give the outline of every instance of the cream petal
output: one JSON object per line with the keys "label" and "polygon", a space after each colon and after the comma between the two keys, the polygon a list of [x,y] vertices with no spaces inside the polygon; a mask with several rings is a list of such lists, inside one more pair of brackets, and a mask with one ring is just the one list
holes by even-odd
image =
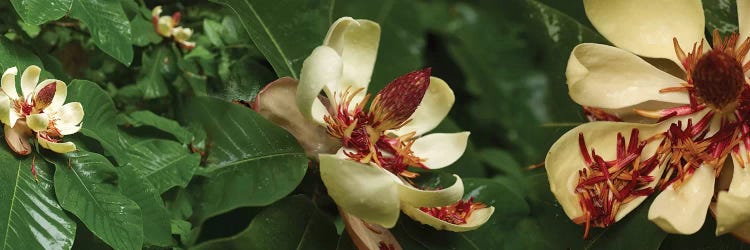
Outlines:
{"label": "cream petal", "polygon": [[61,135],[70,135],[76,133],[80,131],[82,127],[81,125],[72,126],[60,125],[56,126],[56,127]]}
{"label": "cream petal", "polygon": [[717,223],[716,234],[719,235],[734,231],[740,228],[745,224],[750,224],[750,162],[747,158],[748,151],[743,144],[740,143],[737,157],[732,157],[732,168],[731,181],[729,185],[728,191],[723,191],[719,192],[716,204],[716,219]]}
{"label": "cream petal", "polygon": [[[750,36],[750,2],[741,0],[737,2],[737,9],[739,29],[739,43],[740,43]],[[746,62],[748,59],[746,57]]]}
{"label": "cream petal", "polygon": [[8,114],[9,123],[7,125],[12,126],[10,127],[15,127],[16,124],[18,120],[22,118],[15,110],[10,110],[10,111]]}
{"label": "cream petal", "polygon": [[667,1],[635,0],[612,0],[608,1],[596,0],[584,0],[584,8],[587,16],[597,30],[611,42],[618,47],[625,49],[639,55],[647,57],[666,58],[678,62],[673,45],[673,38],[677,38],[682,46],[692,47],[693,43],[700,42],[704,37],[704,28],[705,20],[701,0]]}
{"label": "cream petal", "polygon": [[[583,134],[589,153],[592,148],[605,160],[616,159],[617,134],[621,133],[627,141],[633,128],[639,129],[639,139],[642,140],[665,130],[671,123],[666,122],[657,124],[638,124],[619,122],[593,122],[583,124],[569,131],[562,136],[552,145],[545,159],[545,168],[547,172],[551,190],[568,217],[572,219],[580,217],[583,213],[579,204],[579,199],[575,191],[579,178],[578,171],[587,167],[579,148],[579,133]],[[620,207],[614,219],[619,220],[638,206],[647,197],[638,197]],[[654,140],[646,145],[642,151],[642,156],[650,156],[655,153],[659,143]],[[652,172],[650,176],[659,176],[663,168],[659,167]],[[658,183],[654,181],[647,186],[653,187]]]}
{"label": "cream petal", "polygon": [[[323,126],[327,123],[322,118],[327,114],[327,110],[318,99],[321,90],[327,85],[338,81],[342,73],[342,59],[332,48],[325,46],[319,46],[313,50],[312,54],[304,61],[301,71],[299,83],[296,96],[297,104],[303,116],[310,120],[312,120]],[[335,97],[329,96],[332,101]]]}
{"label": "cream petal", "polygon": [[305,118],[299,110],[294,101],[297,91],[298,81],[288,77],[284,77],[268,84],[264,89],[259,92],[253,105],[255,110],[262,116],[291,133],[303,147],[309,158],[317,158],[319,153],[333,153],[341,147],[341,142],[328,135],[325,128]]}
{"label": "cream petal", "polygon": [[389,229],[396,224],[399,214],[399,196],[397,187],[389,173],[379,167],[363,164],[353,161],[339,158],[339,156],[327,154],[319,154],[321,179],[327,188],[330,196],[340,208],[349,213],[368,222],[378,224]]}
{"label": "cream petal", "polygon": [[60,108],[57,114],[58,123],[63,126],[75,126],[81,123],[84,116],[84,111],[81,103],[77,102],[72,102],[64,105]]}
{"label": "cream petal", "polygon": [[424,160],[423,164],[430,169],[439,169],[448,166],[458,160],[463,154],[467,146],[470,132],[466,131],[467,132],[451,133],[433,133],[416,139],[410,150],[414,151],[414,155]]}
{"label": "cream petal", "polygon": [[414,207],[438,207],[450,205],[456,202],[462,198],[464,191],[464,186],[461,178],[457,175],[453,175],[456,179],[453,185],[444,189],[436,190],[422,190],[414,187],[401,181],[397,181],[399,194],[402,204]]}
{"label": "cream petal", "polygon": [[628,52],[611,46],[596,44],[580,44],[574,48],[569,59],[566,74],[570,97],[581,105],[609,109],[618,109],[632,106],[652,100],[670,103],[689,104],[689,97],[686,93],[680,92],[658,93],[661,89],[680,86],[685,81],[670,75],[659,70],[642,59]]}
{"label": "cream petal", "polygon": [[713,168],[709,166],[700,166],[691,177],[675,191],[673,184],[669,186],[656,197],[649,210],[648,219],[668,233],[681,234],[692,234],[698,231],[703,225],[707,211],[713,195],[713,189],[715,181],[715,172]]}
{"label": "cream petal", "polygon": [[0,93],[0,121],[4,124],[10,124],[10,112],[16,112],[13,110],[11,110],[11,101],[6,95],[1,92]]}
{"label": "cream petal", "polygon": [[184,28],[180,26],[176,27],[172,30],[172,35],[176,41],[180,42],[182,41],[186,41],[192,36],[193,32],[193,30],[189,28]]}
{"label": "cream petal", "polygon": [[27,155],[31,153],[31,147],[29,143],[30,131],[28,127],[19,125],[14,127],[11,127],[6,124],[4,127],[5,140],[9,147],[16,153],[20,155]]}
{"label": "cream petal", "polygon": [[476,229],[486,223],[494,212],[495,208],[491,206],[486,208],[475,210],[468,219],[466,224],[458,225],[449,223],[434,217],[424,212],[417,208],[403,205],[402,210],[406,215],[415,220],[439,230],[445,230],[455,232],[464,232]]}
{"label": "cream petal", "polygon": [[67,85],[63,82],[59,80],[55,79],[46,79],[37,85],[33,92],[36,98],[37,93],[46,86],[50,84],[55,84],[55,93],[52,100],[48,106],[43,108],[45,112],[49,112],[52,110],[56,110],[60,108],[66,100],[67,94]]}
{"label": "cream petal", "polygon": [[42,131],[46,131],[48,127],[49,121],[49,117],[45,114],[33,114],[27,116],[26,121],[29,128],[36,132]]}
{"label": "cream petal", "polygon": [[76,151],[77,149],[74,143],[72,142],[67,142],[61,143],[49,141],[43,138],[38,134],[37,135],[37,140],[42,147],[53,151],[59,153],[66,153]]}
{"label": "cream petal", "polygon": [[17,67],[13,67],[8,69],[3,73],[1,81],[1,85],[2,89],[5,94],[6,95],[12,99],[19,99],[15,84],[15,77],[17,74]]}
{"label": "cream petal", "polygon": [[[345,89],[351,86],[354,89],[363,88],[366,90],[371,78],[377,55],[381,31],[379,24],[368,20],[361,19],[355,20],[350,17],[342,17],[332,24],[324,40],[323,45],[333,48],[341,57],[343,64],[343,71],[340,81],[334,82],[330,82],[337,85],[328,85],[329,89],[334,90],[340,90]],[[361,91],[363,96],[366,91]]]}
{"label": "cream petal", "polygon": [[172,29],[173,29],[173,24],[172,17],[170,16],[163,16],[158,18],[157,25],[157,33],[165,37],[170,37]]}
{"label": "cream petal", "polygon": [[156,16],[157,17],[161,15],[162,11],[162,6],[158,5],[160,6],[155,6],[152,10],[152,16]]}
{"label": "cream petal", "polygon": [[22,74],[21,79],[21,88],[22,94],[25,98],[31,95],[33,91],[37,85],[41,71],[39,67],[35,65],[30,65],[32,66],[27,67]]}
{"label": "cream petal", "polygon": [[426,133],[438,126],[442,120],[446,117],[455,101],[455,97],[453,92],[447,83],[441,79],[436,77],[430,77],[430,84],[420,104],[410,118],[411,121],[404,126],[396,130],[388,131],[399,136],[413,132],[418,136]]}

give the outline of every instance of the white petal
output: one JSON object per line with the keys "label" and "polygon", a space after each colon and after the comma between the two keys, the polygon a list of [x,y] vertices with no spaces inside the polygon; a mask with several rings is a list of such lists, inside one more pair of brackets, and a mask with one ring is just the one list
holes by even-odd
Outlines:
{"label": "white petal", "polygon": [[31,95],[37,84],[38,83],[41,70],[38,66],[34,65],[30,65],[32,66],[27,67],[22,74],[21,79],[21,86],[22,94],[25,98]]}
{"label": "white petal", "polygon": [[29,143],[30,131],[28,127],[19,125],[20,126],[11,127],[5,124],[4,129],[5,140],[9,147],[15,152],[20,155],[27,155],[31,153],[31,147]]}
{"label": "white petal", "polygon": [[495,208],[491,206],[486,208],[475,210],[468,219],[466,224],[458,225],[452,224],[434,217],[414,207],[406,206],[402,207],[402,211],[411,218],[424,224],[429,225],[438,230],[445,230],[455,232],[464,232],[476,229],[486,223],[494,212]]}
{"label": "white petal", "polygon": [[82,127],[81,125],[77,125],[75,126],[56,126],[56,127],[61,135],[70,135],[76,133],[80,131]]}
{"label": "white petal", "polygon": [[715,180],[715,172],[713,168],[708,166],[700,166],[691,177],[676,190],[670,185],[656,197],[649,210],[648,219],[668,233],[681,234],[692,234],[698,231],[703,225],[713,192]]}
{"label": "white petal", "polygon": [[616,109],[628,107],[652,100],[661,102],[685,104],[689,103],[689,96],[683,92],[658,93],[661,89],[680,86],[684,81],[659,70],[642,59],[632,54],[617,48],[605,45],[595,44],[582,44],[575,47],[570,56],[566,72],[567,81],[571,98],[581,105],[609,109]]}
{"label": "white petal", "polygon": [[359,19],[355,20],[350,17],[342,17],[332,24],[326,36],[323,45],[331,47],[340,55],[343,62],[343,73],[339,82],[333,82],[339,86],[328,86],[332,90],[336,89],[341,90],[351,86],[355,89],[360,88],[366,89],[370,81],[376,59],[381,30],[379,24],[368,20]]}
{"label": "white petal", "polygon": [[748,153],[744,145],[740,144],[738,158],[732,156],[732,166],[731,182],[727,191],[723,191],[719,192],[716,204],[716,219],[717,223],[716,234],[719,235],[734,231],[746,224],[750,224],[750,166],[750,162],[746,157]]}
{"label": "white petal", "polygon": [[2,79],[0,80],[2,85],[2,89],[5,94],[6,95],[12,99],[18,99],[18,95],[15,84],[15,77],[17,74],[17,67],[13,67],[8,69],[3,73]]}
{"label": "white petal", "polygon": [[647,57],[666,58],[677,62],[676,56],[673,45],[673,38],[677,38],[681,45],[685,47],[692,47],[693,43],[700,42],[704,35],[704,26],[705,20],[701,1],[697,0],[665,1],[639,0],[612,0],[608,1],[596,0],[584,0],[584,6],[586,14],[596,29],[611,42],[618,47],[628,50],[639,55]]}
{"label": "white petal", "polygon": [[[662,123],[650,125],[619,122],[593,122],[583,124],[567,132],[554,143],[547,154],[545,162],[545,168],[547,172],[551,190],[569,218],[574,219],[583,215],[575,189],[579,179],[578,171],[587,167],[579,147],[579,133],[583,133],[589,153],[592,148],[605,160],[616,159],[617,134],[621,133],[627,142],[633,128],[639,129],[639,139],[643,140],[657,133],[663,132],[670,123]],[[638,197],[620,207],[615,219],[619,220],[638,206],[647,197]],[[655,140],[645,146],[641,155],[645,157],[654,155],[659,143]],[[663,169],[658,167],[649,175],[658,177]],[[652,187],[656,186],[656,180],[647,186]]]}
{"label": "white petal", "polygon": [[75,126],[81,123],[84,116],[84,111],[81,103],[77,102],[72,102],[64,105],[59,109],[58,113],[56,118],[59,119],[58,123],[63,126]]}
{"label": "white petal", "polygon": [[59,80],[55,79],[46,79],[37,85],[33,92],[35,96],[39,91],[47,85],[51,84],[55,84],[55,93],[53,98],[49,105],[43,109],[46,112],[59,109],[64,103],[67,96],[67,85],[63,82]]}
{"label": "white petal", "polygon": [[52,142],[45,139],[39,136],[39,133],[36,140],[40,143],[38,144],[43,147],[51,150],[58,153],[66,153],[76,151],[77,149],[74,143],[72,142],[66,142],[62,143]]}
{"label": "white petal", "polygon": [[10,112],[15,112],[15,110],[11,110],[11,101],[6,95],[1,92],[0,93],[0,121],[4,124],[10,124]]}
{"label": "white petal", "polygon": [[22,118],[14,109],[11,109],[9,113],[8,114],[8,118],[9,122],[10,123],[6,124],[12,127],[16,127],[15,126],[18,120]]}
{"label": "white petal", "polygon": [[436,77],[431,77],[429,87],[420,104],[410,118],[412,120],[401,128],[396,130],[388,131],[400,136],[415,131],[417,136],[421,135],[433,129],[439,125],[442,120],[446,117],[455,101],[455,97],[453,92],[447,83],[441,79]]}
{"label": "white petal", "polygon": [[29,128],[36,132],[42,131],[46,131],[48,127],[49,121],[48,116],[45,114],[34,114],[27,116],[26,121],[28,125]]}
{"label": "white petal", "polygon": [[415,156],[424,159],[424,165],[430,169],[438,169],[448,166],[458,160],[463,154],[467,145],[470,132],[451,133],[434,133],[416,139],[411,148]]}
{"label": "white petal", "polygon": [[339,207],[345,211],[368,222],[378,224],[387,228],[393,227],[398,219],[400,202],[397,187],[389,173],[379,167],[363,164],[346,159],[342,159],[335,155],[323,154],[319,155],[320,163],[321,178],[328,190],[329,194]]}
{"label": "white petal", "polygon": [[458,175],[452,175],[457,179],[452,186],[438,190],[424,190],[418,189],[408,184],[406,184],[400,181],[397,181],[399,193],[402,204],[414,207],[438,207],[450,205],[455,203],[462,198],[464,191],[464,186],[462,181]]}
{"label": "white petal", "polygon": [[[338,81],[342,73],[342,62],[341,58],[332,48],[325,46],[319,46],[313,50],[312,54],[304,61],[301,71],[296,100],[300,111],[307,119],[312,120],[324,126],[325,122],[322,117],[328,113],[326,109],[317,98],[324,86]],[[332,101],[335,97],[329,96]]]}

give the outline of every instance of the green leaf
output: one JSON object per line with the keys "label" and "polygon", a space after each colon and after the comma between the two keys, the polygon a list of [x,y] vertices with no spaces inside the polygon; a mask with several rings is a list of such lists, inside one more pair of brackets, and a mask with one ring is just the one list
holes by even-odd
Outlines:
{"label": "green leaf", "polygon": [[81,133],[86,136],[94,139],[98,141],[106,151],[114,157],[118,164],[123,165],[128,162],[127,155],[127,148],[123,145],[121,136],[116,124],[116,109],[113,102],[107,93],[103,90],[95,83],[83,80],[74,80],[68,87],[68,91],[67,102],[79,102],[82,104],[85,114],[83,118]]}
{"label": "green leaf", "polygon": [[[35,159],[37,155],[27,156],[20,159],[11,154],[5,145],[0,152],[0,162],[2,162],[0,169],[0,181],[4,184],[0,185],[0,244],[3,249],[41,249],[45,248],[68,249],[72,247],[76,232],[76,223],[68,217],[58,203],[53,191],[52,172],[51,166],[41,159]],[[32,174],[32,164],[35,165],[38,182],[34,178]]]}
{"label": "green leaf", "polygon": [[659,249],[669,250],[670,249],[743,249],[747,248],[747,244],[730,234],[715,236],[716,222],[711,214],[706,215],[705,223],[699,231],[691,235],[683,235],[669,234],[660,245]]}
{"label": "green leaf", "polygon": [[32,53],[26,49],[12,42],[4,37],[0,37],[0,70],[4,70],[8,68],[14,67],[18,67],[19,71],[23,71],[27,66],[34,65],[41,66],[43,65],[39,58]]}
{"label": "green leaf", "polygon": [[270,1],[248,0],[211,0],[229,7],[238,17],[242,24],[256,46],[270,63],[279,77],[288,76],[298,79],[302,63],[315,47],[322,44],[323,39],[328,29],[330,7],[325,0],[284,0]]}
{"label": "green leaf", "polygon": [[196,154],[191,154],[186,147],[174,141],[153,139],[141,141],[131,145],[128,151],[131,160],[126,167],[139,176],[151,184],[159,195],[171,188],[177,186],[186,187],[196,170],[200,162],[200,155]]}
{"label": "green leaf", "polygon": [[120,62],[126,65],[130,65],[133,58],[133,52],[131,40],[131,27],[128,18],[127,18],[119,1],[103,0],[74,0],[69,16],[73,18],[78,19],[87,26],[94,42],[100,49]]}
{"label": "green leaf", "polygon": [[313,203],[306,196],[296,195],[285,199],[265,209],[255,217],[247,228],[238,234],[231,237],[208,241],[196,246],[196,249],[336,249],[338,236],[334,224],[327,216],[317,209]]}
{"label": "green leaf", "polygon": [[133,45],[140,46],[146,46],[150,44],[155,44],[162,41],[162,37],[157,34],[151,21],[145,18],[140,15],[135,15],[130,23],[132,30],[132,41]]}
{"label": "green leaf", "polygon": [[204,19],[203,24],[204,31],[209,39],[213,45],[217,47],[221,47],[225,45],[220,35],[224,32],[222,24],[216,21],[208,19]]}
{"label": "green leaf", "polygon": [[153,112],[145,110],[147,111],[137,111],[133,112],[128,115],[128,121],[133,127],[148,126],[166,132],[172,135],[180,142],[184,144],[189,144],[193,139],[193,135],[185,128],[175,121],[155,114]]}
{"label": "green leaf", "polygon": [[116,170],[108,160],[102,156],[94,153],[79,151],[72,153],[68,153],[65,158],[58,155],[47,156],[57,166],[54,177],[54,184],[57,198],[63,208],[78,217],[88,229],[105,242],[116,249],[140,249],[143,243],[143,226],[141,214],[141,210],[136,203],[123,195],[111,183],[117,179]]}
{"label": "green leaf", "polygon": [[264,206],[272,203],[289,194],[302,180],[306,172],[308,160],[295,139],[284,130],[269,122],[245,106],[230,103],[207,97],[199,97],[191,100],[183,111],[186,122],[197,123],[203,126],[207,131],[206,167],[203,174],[207,177],[198,185],[192,187],[192,192],[199,202],[194,215],[196,220],[202,221],[211,216],[244,206]]}
{"label": "green leaf", "polygon": [[[710,33],[715,29],[719,31],[724,36],[728,35],[734,32],[738,32],[738,24],[737,5],[736,1],[726,0],[706,0],[708,1],[703,1],[704,13],[706,20],[706,27]],[[742,40],[738,41],[742,43]]]}
{"label": "green leaf", "polygon": [[219,74],[222,80],[219,84],[214,85],[209,91],[210,95],[226,100],[226,101],[241,100],[249,101],[254,100],[261,87],[274,80],[275,76],[271,70],[255,60],[249,57],[244,58],[236,61],[223,61],[219,66]]}
{"label": "green leaf", "polygon": [[511,176],[516,177],[522,177],[521,166],[513,157],[509,152],[501,150],[494,148],[490,148],[484,150],[479,153],[485,163],[502,174]]}
{"label": "green leaf", "polygon": [[136,202],[141,209],[143,220],[143,226],[144,242],[148,244],[159,246],[169,246],[174,245],[171,232],[171,222],[169,213],[166,208],[158,190],[152,184],[152,182],[136,173],[137,165],[126,166],[118,169],[118,186],[121,193]]}
{"label": "green leaf", "polygon": [[50,21],[59,19],[68,13],[71,9],[73,0],[12,0],[11,2],[19,16],[27,23],[36,25],[40,25]]}
{"label": "green leaf", "polygon": [[165,79],[165,75],[172,74],[176,71],[177,59],[168,46],[158,46],[158,47],[144,51],[142,55],[142,67],[140,71],[140,75],[136,83],[139,89],[143,92],[144,98],[149,99],[164,97],[170,93]]}

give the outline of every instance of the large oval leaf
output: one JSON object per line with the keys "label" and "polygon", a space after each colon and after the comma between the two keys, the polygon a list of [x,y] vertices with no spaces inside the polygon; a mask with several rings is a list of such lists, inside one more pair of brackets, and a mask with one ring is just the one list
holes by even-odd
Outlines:
{"label": "large oval leaf", "polygon": [[[28,156],[21,159],[14,157],[6,147],[2,146],[0,153],[0,182],[3,182],[0,186],[0,245],[2,249],[71,249],[76,231],[76,223],[66,215],[58,203],[53,190],[52,176],[53,172],[49,164],[39,158],[35,160],[34,156]],[[31,169],[33,163],[35,165],[38,182],[34,179]]]}
{"label": "large oval leaf", "polygon": [[190,153],[187,148],[179,143],[167,140],[154,139],[141,141],[131,145],[128,151],[131,160],[126,167],[131,169],[133,172],[147,181],[154,187],[158,195],[173,187],[177,186],[186,187],[193,175],[200,162],[200,155]]}
{"label": "large oval leaf", "polygon": [[105,242],[116,249],[140,249],[143,243],[143,232],[141,210],[136,203],[121,194],[115,186],[110,183],[117,179],[116,170],[108,160],[102,156],[94,153],[82,151],[67,154],[63,157],[59,155],[52,155],[47,157],[57,166],[54,177],[54,185],[57,198],[63,208],[78,217],[88,229]]}
{"label": "large oval leaf", "polygon": [[130,65],[133,58],[133,52],[131,40],[131,29],[129,21],[125,14],[120,1],[104,0],[74,0],[72,6],[69,16],[78,19],[82,22],[87,25],[93,41],[100,49],[125,65]]}
{"label": "large oval leaf", "polygon": [[152,183],[143,177],[134,172],[134,166],[118,167],[118,186],[120,191],[126,196],[136,202],[141,209],[143,220],[143,226],[144,242],[147,244],[161,246],[168,246],[173,245],[173,240],[171,234],[170,216],[159,193]]}
{"label": "large oval leaf", "polygon": [[35,25],[40,25],[46,22],[59,19],[69,12],[72,6],[73,0],[12,0],[11,2],[19,16],[27,23]]}
{"label": "large oval leaf", "polygon": [[11,67],[17,67],[22,70],[31,65],[36,65],[41,66],[42,64],[41,60],[32,53],[24,48],[20,46],[15,44],[6,38],[4,37],[0,37],[0,70],[4,70]]}
{"label": "large oval leaf", "polygon": [[217,99],[206,97],[198,97],[191,100],[183,112],[184,119],[189,123],[197,123],[203,126],[207,132],[206,168],[201,170],[206,177],[191,188],[199,203],[194,215],[199,222],[214,215],[242,206],[262,206],[270,204],[289,194],[301,181],[306,171],[308,160],[294,138],[282,129],[269,122],[245,106],[230,103]]}

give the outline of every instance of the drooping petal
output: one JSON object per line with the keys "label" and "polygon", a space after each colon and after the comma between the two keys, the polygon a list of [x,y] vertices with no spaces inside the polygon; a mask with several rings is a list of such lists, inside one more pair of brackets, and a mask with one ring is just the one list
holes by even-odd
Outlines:
{"label": "drooping petal", "polygon": [[423,165],[431,169],[438,169],[448,166],[459,159],[463,154],[466,149],[470,132],[466,131],[467,132],[451,133],[433,133],[416,139],[411,148],[415,156],[424,159]]}
{"label": "drooping petal", "polygon": [[681,234],[692,234],[698,231],[703,225],[707,211],[713,195],[713,189],[715,181],[715,172],[712,167],[704,165],[698,168],[689,179],[675,190],[674,185],[670,185],[656,197],[649,210],[648,219],[668,233]]}
{"label": "drooping petal", "polygon": [[398,219],[400,201],[397,187],[389,173],[381,168],[341,158],[337,155],[321,154],[319,157],[321,178],[328,190],[329,194],[339,207],[346,212],[371,223],[375,223],[387,228],[393,227]]}
{"label": "drooping petal", "polygon": [[[567,132],[554,143],[547,154],[545,162],[545,168],[547,172],[551,190],[569,218],[574,219],[583,215],[575,189],[579,180],[578,171],[586,167],[586,164],[579,146],[579,134],[583,134],[589,153],[592,148],[605,160],[611,160],[616,159],[617,135],[619,133],[628,138],[634,128],[639,130],[639,139],[643,140],[663,131],[670,123],[666,122],[657,124],[638,124],[619,122],[593,122],[583,124]],[[645,197],[636,197],[631,201],[622,205],[616,215],[614,220],[619,220],[629,213],[645,200]],[[655,153],[659,143],[654,140],[646,145],[640,154],[645,158]],[[650,176],[658,176],[664,168],[656,168]],[[651,187],[656,186],[656,180],[647,186]]]}
{"label": "drooping petal", "polygon": [[17,68],[15,67],[11,67],[4,72],[2,76],[1,82],[1,86],[3,91],[6,95],[12,99],[18,99],[18,95],[15,84],[15,77],[17,74]]}
{"label": "drooping petal", "polygon": [[430,84],[428,89],[419,106],[409,119],[412,120],[404,126],[398,129],[389,131],[389,132],[400,136],[409,133],[416,132],[417,137],[437,127],[449,112],[455,101],[455,97],[453,92],[447,83],[441,79],[436,77],[430,77]]}
{"label": "drooping petal", "polygon": [[343,222],[344,222],[346,231],[357,249],[378,249],[383,243],[392,250],[401,250],[403,249],[397,240],[389,230],[378,225],[368,223],[352,215],[340,210],[339,213]]}
{"label": "drooping petal", "polygon": [[45,99],[48,97],[44,97],[47,95],[44,90],[49,84],[54,84],[54,92],[51,99],[47,101],[48,105],[41,107],[35,107],[43,109],[45,112],[49,112],[52,110],[56,110],[60,108],[66,100],[67,94],[67,85],[63,82],[59,80],[53,79],[46,79],[37,85],[34,91],[34,98],[35,102],[39,102],[40,99]]}
{"label": "drooping petal", "polygon": [[302,115],[294,101],[297,91],[297,80],[288,77],[284,77],[268,84],[264,89],[259,92],[253,105],[255,110],[262,116],[291,133],[303,147],[309,158],[317,158],[319,153],[335,153],[341,146],[340,140],[335,140],[327,134],[325,128],[307,119]]}
{"label": "drooping petal", "polygon": [[566,72],[567,81],[571,98],[581,105],[607,109],[616,109],[629,107],[652,100],[666,103],[689,104],[689,97],[686,92],[679,92],[659,93],[661,89],[681,86],[685,81],[661,71],[633,54],[611,46],[596,44],[582,44],[575,47],[570,56]]}
{"label": "drooping petal", "polygon": [[402,210],[406,215],[415,220],[439,230],[445,230],[455,232],[464,232],[473,230],[478,228],[488,221],[491,216],[494,212],[495,208],[491,206],[486,208],[479,209],[472,212],[471,216],[467,219],[466,224],[458,225],[446,222],[430,215],[420,210],[419,208],[407,206],[403,206]]}
{"label": "drooping petal", "polygon": [[22,94],[25,98],[32,95],[33,91],[38,83],[41,70],[38,66],[32,65],[27,67],[22,74],[21,79],[21,88]]}
{"label": "drooping petal", "polygon": [[77,102],[72,102],[64,105],[60,108],[57,114],[58,124],[64,126],[75,126],[81,123],[84,116],[84,111],[81,103]]}
{"label": "drooping petal", "polygon": [[37,140],[42,147],[53,151],[59,153],[65,153],[72,152],[77,150],[76,145],[72,142],[56,142],[50,141],[46,139],[41,136],[41,133],[37,133]]}
{"label": "drooping petal", "polygon": [[[342,17],[332,24],[324,40],[323,45],[333,48],[341,57],[343,64],[343,71],[340,81],[332,82],[333,85],[328,85],[329,90],[343,90],[350,86],[355,89],[360,88],[366,89],[370,82],[377,55],[381,31],[379,24],[368,20],[361,19],[355,20],[350,17]],[[364,94],[365,90],[360,93]]]}
{"label": "drooping petal", "polygon": [[28,115],[26,119],[29,128],[36,132],[42,131],[46,131],[48,127],[49,122],[49,118],[46,114],[40,113],[41,114],[36,114]]}
{"label": "drooping petal", "polygon": [[438,207],[450,205],[456,202],[462,198],[464,191],[464,187],[461,178],[457,175],[453,175],[457,180],[449,187],[437,190],[424,190],[416,188],[399,180],[397,181],[399,194],[402,204],[414,207]]}
{"label": "drooping petal", "polygon": [[750,166],[750,162],[746,157],[748,153],[744,145],[739,144],[739,152],[736,157],[732,157],[732,172],[730,185],[727,191],[720,191],[717,197],[715,210],[717,226],[716,231],[716,236],[734,231],[746,224],[750,224]]}
{"label": "drooping petal", "polygon": [[700,42],[704,37],[704,28],[705,20],[701,0],[667,1],[635,0],[612,0],[608,1],[594,0],[584,0],[584,8],[587,16],[599,33],[605,37],[616,46],[646,57],[666,58],[678,62],[673,45],[673,37],[677,39],[683,46],[692,47],[693,43]]}
{"label": "drooping petal", "polygon": [[[321,125],[325,126],[324,116],[329,112],[318,99],[320,93],[324,86],[338,81],[342,73],[342,59],[332,48],[325,46],[319,46],[313,50],[312,54],[305,60],[302,67],[296,96],[297,104],[301,113],[308,119],[316,122]],[[334,101],[337,97],[329,96],[330,101]],[[341,95],[341,92],[336,93]]]}
{"label": "drooping petal", "polygon": [[29,139],[31,135],[31,131],[24,125],[19,125],[11,128],[7,123],[4,127],[5,140],[9,147],[15,152],[20,155],[27,155],[31,153],[31,147],[29,143]]}

